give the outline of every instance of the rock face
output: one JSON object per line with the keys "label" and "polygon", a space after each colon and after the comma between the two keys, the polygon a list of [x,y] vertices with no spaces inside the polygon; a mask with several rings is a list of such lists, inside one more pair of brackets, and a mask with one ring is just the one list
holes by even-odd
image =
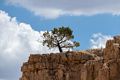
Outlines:
{"label": "rock face", "polygon": [[22,78],[21,76],[20,80],[120,80],[120,43],[120,36],[115,36],[113,40],[108,40],[106,44],[106,48],[102,49],[98,49],[90,50],[75,52],[69,52],[52,54],[41,54],[43,55],[37,54],[31,54],[28,61],[24,63],[21,69],[22,73]]}

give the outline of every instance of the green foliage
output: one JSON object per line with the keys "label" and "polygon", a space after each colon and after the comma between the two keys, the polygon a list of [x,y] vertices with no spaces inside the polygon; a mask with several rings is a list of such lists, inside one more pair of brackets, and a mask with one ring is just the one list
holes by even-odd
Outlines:
{"label": "green foliage", "polygon": [[49,32],[48,31],[43,33],[44,38],[43,43],[43,45],[47,45],[49,48],[58,47],[60,52],[62,52],[62,48],[69,48],[78,47],[80,45],[79,42],[73,41],[75,42],[70,42],[70,40],[74,38],[73,33],[72,35],[73,31],[68,27],[58,27],[60,28],[55,28]]}

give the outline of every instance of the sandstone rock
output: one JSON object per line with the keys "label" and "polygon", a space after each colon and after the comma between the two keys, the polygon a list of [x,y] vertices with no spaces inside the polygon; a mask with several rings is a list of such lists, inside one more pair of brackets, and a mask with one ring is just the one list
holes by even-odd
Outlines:
{"label": "sandstone rock", "polygon": [[[120,45],[120,39],[117,37],[119,36],[113,38],[115,39],[112,40],[108,40],[106,44],[106,47],[103,52],[103,56],[106,63],[108,60],[114,59],[116,59],[120,58],[120,46],[117,46]],[[114,44],[119,44],[117,45],[116,45]]]}
{"label": "sandstone rock", "polygon": [[100,68],[97,78],[94,80],[110,80],[109,69],[110,68],[104,67],[101,69]]}
{"label": "sandstone rock", "polygon": [[29,58],[28,62],[23,63],[23,65],[21,68],[22,74],[22,78],[21,76],[20,80],[120,80],[120,43],[120,36],[115,36],[113,40],[108,40],[106,44],[106,48],[102,49],[94,49],[83,51],[74,51],[62,53],[58,53],[54,54],[53,53],[49,54],[31,54]]}

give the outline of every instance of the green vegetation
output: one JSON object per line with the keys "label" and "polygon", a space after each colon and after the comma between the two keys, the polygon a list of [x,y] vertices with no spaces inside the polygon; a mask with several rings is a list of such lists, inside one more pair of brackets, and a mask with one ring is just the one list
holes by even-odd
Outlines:
{"label": "green vegetation", "polygon": [[48,32],[48,31],[43,33],[44,38],[43,43],[43,45],[46,45],[50,48],[58,47],[59,51],[62,52],[63,52],[63,48],[69,48],[78,47],[80,45],[79,42],[73,41],[70,40],[74,38],[73,33],[73,31],[68,27],[58,27],[60,28],[55,28],[52,30]]}

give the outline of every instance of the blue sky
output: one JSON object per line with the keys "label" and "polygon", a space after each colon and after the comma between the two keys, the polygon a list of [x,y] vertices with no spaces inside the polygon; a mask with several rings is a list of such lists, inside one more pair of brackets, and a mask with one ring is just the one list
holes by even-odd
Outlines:
{"label": "blue sky", "polygon": [[[1,42],[0,49],[0,60],[2,64],[3,62],[1,61],[6,60],[6,61],[6,64],[3,64],[6,66],[10,64],[9,61],[13,61],[15,60],[21,63],[19,64],[11,64],[10,68],[7,68],[9,72],[13,73],[18,71],[20,70],[20,67],[23,61],[26,60],[30,53],[39,50],[39,52],[49,52],[46,47],[40,46],[44,48],[38,48],[38,44],[35,40],[39,38],[39,32],[43,31],[50,30],[55,27],[65,26],[69,26],[73,31],[75,36],[74,40],[79,41],[81,45],[77,49],[77,50],[81,50],[91,48],[97,48],[104,47],[105,45],[106,40],[110,39],[115,35],[119,35],[120,30],[120,1],[118,0],[116,2],[113,0],[108,1],[100,0],[102,1],[96,0],[91,0],[91,3],[86,0],[82,0],[70,1],[66,0],[66,1],[62,0],[58,0],[58,2],[54,0],[51,0],[51,3],[46,0],[35,0],[37,1],[31,0],[1,0],[0,3],[0,11],[1,9],[0,16],[0,29],[1,27],[0,34],[1,39],[0,44]],[[9,73],[5,70],[3,65],[0,65],[0,72],[4,72],[0,74],[0,80],[15,80],[20,76],[20,72],[19,72],[12,75],[10,76],[14,76],[10,79]],[[7,59],[7,61],[5,57],[5,54],[9,54],[11,57]],[[19,68],[19,69],[15,70],[13,70],[13,65],[15,68]],[[9,46],[10,44],[11,48],[9,50]],[[14,42],[11,40],[15,39]],[[20,53],[25,53],[24,55]],[[10,33],[11,34],[13,35],[11,37]],[[16,19],[13,18],[16,17]],[[17,58],[18,60],[15,59]],[[4,74],[7,73],[9,74]]]}
{"label": "blue sky", "polygon": [[72,27],[70,28],[74,31],[75,39],[75,40],[80,42],[81,43],[81,47],[80,45],[79,49],[86,49],[90,47],[89,45],[89,41],[91,37],[94,33],[100,33],[110,35],[115,35],[119,34],[120,18],[120,16],[118,15],[113,15],[109,13],[101,14],[97,14],[90,16],[81,15],[79,16],[71,16],[67,15],[61,16],[57,18],[53,19],[46,19],[42,16],[37,16],[35,15],[31,12],[23,7],[11,5],[4,2],[6,1],[1,1],[0,5],[0,9],[7,12],[10,16],[15,17],[16,17],[19,22],[23,22],[27,23],[31,25],[33,29],[39,31],[50,30],[55,27],[66,26]]}

